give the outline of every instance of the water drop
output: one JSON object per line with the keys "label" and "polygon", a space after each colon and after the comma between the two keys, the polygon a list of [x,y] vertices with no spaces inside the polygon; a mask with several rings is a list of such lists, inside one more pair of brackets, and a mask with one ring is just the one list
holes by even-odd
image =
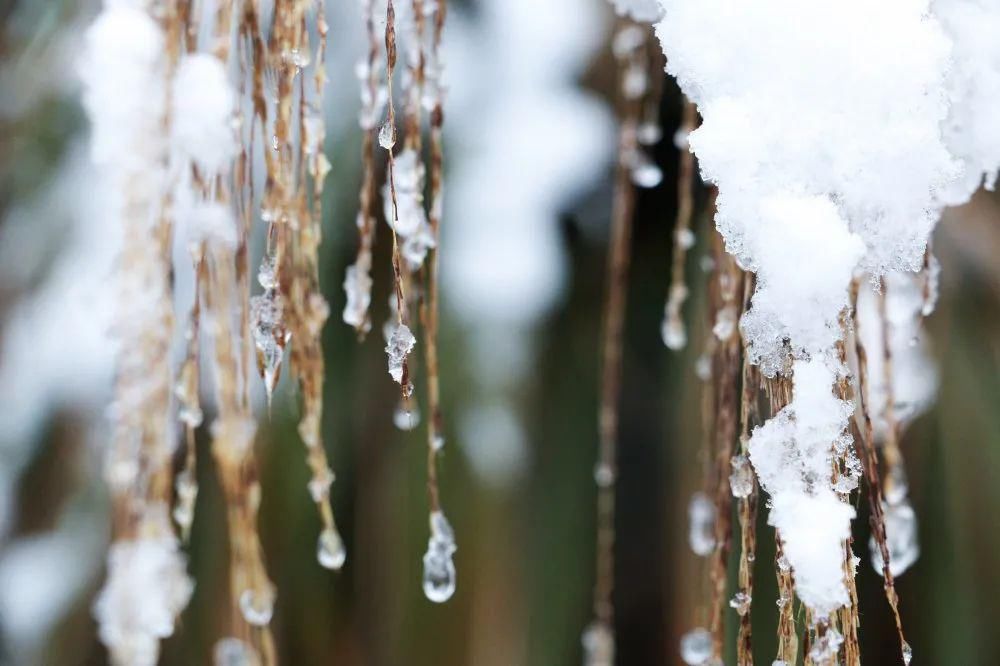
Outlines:
{"label": "water drop", "polygon": [[388,372],[397,383],[402,383],[403,375],[403,368],[406,358],[415,345],[416,340],[408,326],[401,324],[394,327],[389,337],[385,350],[388,356]]}
{"label": "water drop", "polygon": [[669,349],[676,351],[683,349],[687,343],[687,334],[682,320],[678,317],[669,315],[665,317],[661,326],[661,336],[665,346]]}
{"label": "water drop", "polygon": [[727,306],[717,311],[715,323],[712,330],[714,335],[721,341],[725,341],[732,337],[736,330],[737,320],[737,314],[735,306]]}
{"label": "water drop", "polygon": [[814,641],[809,652],[810,659],[815,663],[824,663],[835,658],[840,648],[844,641],[843,636],[836,630],[830,627],[820,636]]}
{"label": "water drop", "polygon": [[391,150],[396,142],[396,130],[394,126],[387,122],[382,125],[378,134],[378,142],[381,147],[387,150]]}
{"label": "water drop", "polygon": [[655,121],[644,121],[637,129],[636,137],[640,144],[647,146],[655,146],[662,138],[662,130],[659,124]]}
{"label": "water drop", "polygon": [[902,644],[902,658],[905,665],[907,666],[911,663],[913,654],[911,646],[905,641]]}
{"label": "water drop", "polygon": [[745,498],[749,497],[753,490],[754,484],[754,477],[752,468],[749,461],[745,455],[736,455],[731,458],[731,465],[732,471],[729,478],[730,485],[733,496],[737,498]]}
{"label": "water drop", "polygon": [[692,495],[688,508],[689,522],[689,544],[693,552],[698,555],[704,557],[712,553],[716,545],[714,532],[716,519],[716,510],[714,504],[704,492],[697,492]]}
{"label": "water drop", "polygon": [[329,491],[335,477],[331,469],[328,467],[321,472],[314,475],[308,483],[308,490],[313,501],[317,503],[325,501],[329,496]]}
{"label": "water drop", "polygon": [[256,589],[248,588],[242,592],[239,598],[239,608],[244,618],[249,624],[257,626],[266,626],[272,618],[274,605],[274,591],[268,588]]}
{"label": "water drop", "polygon": [[423,576],[423,591],[428,600],[437,603],[442,603],[451,598],[455,591],[456,585],[456,572],[452,556],[456,550],[453,531],[444,514],[439,511],[435,511],[430,514],[431,533],[428,544],[428,548],[423,558],[424,569]]}
{"label": "water drop", "polygon": [[712,654],[712,635],[708,630],[699,627],[684,634],[680,643],[680,650],[682,661],[690,666],[700,666],[708,662]]}
{"label": "water drop", "polygon": [[631,179],[634,185],[643,188],[655,188],[661,183],[663,176],[661,169],[644,155],[637,157],[631,171]]}
{"label": "water drop", "polygon": [[749,612],[752,601],[751,595],[743,591],[741,591],[736,593],[729,603],[730,607],[736,610],[739,615],[742,616]]}
{"label": "water drop", "polygon": [[[893,576],[899,576],[912,566],[918,558],[920,551],[917,532],[917,521],[915,512],[909,504],[905,501],[899,504],[889,505],[883,502],[884,519],[886,534],[886,543],[889,554],[889,569]],[[882,574],[883,566],[881,552],[873,535],[869,542],[872,565],[878,573]]]}
{"label": "water drop", "polygon": [[612,485],[615,480],[615,473],[611,465],[601,462],[595,464],[594,475],[595,482],[599,488],[600,487],[604,488]]}
{"label": "water drop", "polygon": [[333,570],[338,570],[344,565],[346,558],[346,550],[344,546],[343,541],[338,532],[333,528],[325,528],[320,534],[318,542],[317,553],[317,558],[320,564],[325,568]]}
{"label": "water drop", "polygon": [[213,651],[213,666],[259,666],[260,660],[254,649],[242,640],[231,637],[220,639],[216,644]]}
{"label": "water drop", "polygon": [[694,246],[696,238],[694,232],[688,228],[677,229],[675,233],[675,240],[680,247],[687,250]]}
{"label": "water drop", "polygon": [[419,425],[420,421],[420,411],[415,404],[409,404],[411,401],[400,402],[395,409],[393,415],[393,421],[396,428],[403,431],[411,431]]}
{"label": "water drop", "polygon": [[615,641],[613,631],[607,622],[596,620],[587,627],[582,636],[581,642],[584,649],[584,666],[613,666],[614,662]]}
{"label": "water drop", "polygon": [[689,149],[689,137],[690,133],[687,129],[681,128],[676,131],[673,138],[674,145],[678,150],[685,151]]}

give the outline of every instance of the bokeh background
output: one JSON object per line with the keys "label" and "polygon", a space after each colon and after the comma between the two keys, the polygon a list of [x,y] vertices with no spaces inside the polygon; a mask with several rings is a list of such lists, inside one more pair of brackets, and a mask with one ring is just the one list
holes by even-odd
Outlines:
{"label": "bokeh background", "polygon": [[[376,257],[375,331],[362,343],[334,316],[327,327],[326,441],[337,475],[332,498],[350,554],[343,572],[328,572],[314,559],[318,522],[307,492],[303,448],[295,433],[296,399],[292,385],[282,385],[270,421],[263,414],[258,451],[264,492],[260,526],[269,571],[279,591],[273,626],[284,665],[557,666],[581,663],[580,631],[589,622],[593,563],[598,345],[613,167],[615,71],[608,45],[615,19],[603,0],[453,0],[447,29],[446,206],[442,245],[443,325],[440,345],[447,443],[442,468],[443,500],[457,535],[458,591],[447,605],[430,604],[420,592],[421,559],[427,536],[423,431],[401,432],[392,425],[398,394],[386,375],[378,324],[388,313],[390,266],[384,225]],[[99,477],[114,350],[107,336],[116,240],[102,215],[102,193],[89,165],[75,69],[83,31],[97,0],[1,0],[0,10],[0,664],[70,666],[107,663],[89,609],[102,578],[109,529],[108,498]],[[921,558],[897,583],[915,664],[1000,664],[1000,520],[1000,482],[1000,199],[982,192],[967,207],[948,212],[935,237],[943,272],[941,304],[928,323],[940,377],[939,400],[904,436],[912,498],[920,520]],[[620,665],[677,664],[679,635],[705,621],[706,567],[686,547],[686,504],[702,480],[700,385],[693,368],[706,331],[698,286],[688,307],[692,343],[685,353],[667,352],[658,335],[668,274],[678,152],[671,139],[680,118],[680,93],[667,81],[661,113],[665,139],[654,150],[664,182],[639,194],[627,315],[620,448],[616,605]],[[335,313],[343,308],[342,272],[353,259],[361,142],[354,63],[364,52],[357,1],[329,1],[331,34],[328,154],[333,165],[325,211],[321,283]],[[163,665],[208,664],[212,644],[224,630],[226,548],[223,511],[206,440],[199,442],[201,488],[189,557],[197,588],[174,636],[163,644]],[[867,512],[862,501],[856,526],[864,660],[872,664],[898,663],[898,648],[878,576],[867,562]],[[774,652],[773,536],[761,512],[754,613],[756,663],[769,664]],[[709,227],[701,219],[688,277],[697,286]]]}

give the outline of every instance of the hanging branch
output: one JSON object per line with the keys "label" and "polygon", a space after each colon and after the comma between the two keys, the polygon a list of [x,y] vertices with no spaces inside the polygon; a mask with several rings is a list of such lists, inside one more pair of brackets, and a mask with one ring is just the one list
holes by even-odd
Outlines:
{"label": "hanging branch", "polygon": [[868,496],[870,515],[870,525],[882,559],[882,569],[885,595],[892,611],[900,644],[901,653],[904,663],[908,664],[912,657],[912,649],[905,639],[901,619],[898,608],[898,597],[894,584],[894,579],[890,566],[890,559],[885,526],[883,491],[878,471],[878,462],[875,448],[871,415],[869,410],[870,400],[866,350],[861,342],[857,309],[859,286],[858,280],[853,280],[851,287],[851,318],[854,324],[855,348],[858,365],[858,381],[859,401],[863,422],[863,431],[857,441],[859,450],[858,455],[862,462],[864,473],[869,486]]}
{"label": "hanging branch", "polygon": [[[758,490],[755,477],[749,460],[748,446],[751,424],[759,422],[758,401],[760,377],[750,362],[749,355],[744,352],[742,361],[740,411],[740,453],[731,459],[731,472],[729,483],[732,494],[737,498],[741,545],[738,576],[739,590],[734,598],[736,610],[739,616],[739,631],[737,641],[737,666],[753,666],[751,610],[754,588],[753,564],[756,556],[756,522],[758,502]],[[753,273],[747,273],[744,277],[743,312],[749,309],[755,281]]]}
{"label": "hanging branch", "polygon": [[661,329],[661,334],[665,345],[672,350],[678,350],[684,348],[687,342],[687,335],[683,319],[682,308],[689,294],[689,290],[685,282],[685,272],[687,251],[694,245],[694,235],[691,229],[694,205],[695,157],[688,147],[687,137],[697,126],[698,117],[695,104],[684,98],[682,124],[677,132],[675,143],[680,151],[678,165],[677,198],[677,211],[674,227],[673,254],[671,266],[671,276]]}
{"label": "hanging branch", "polygon": [[376,192],[374,150],[377,128],[376,119],[380,88],[378,84],[379,58],[380,50],[374,20],[374,0],[363,0],[362,11],[368,42],[368,51],[361,79],[361,97],[362,107],[359,118],[359,123],[363,131],[362,148],[362,183],[359,194],[359,209],[356,222],[359,236],[358,250],[355,262],[347,269],[343,286],[347,298],[343,316],[344,322],[354,327],[360,340],[371,328],[370,309],[372,281],[371,275],[373,246],[376,227],[375,208]]}
{"label": "hanging branch", "polygon": [[638,149],[637,131],[641,113],[641,97],[645,90],[631,91],[626,83],[628,73],[642,67],[642,47],[646,38],[645,31],[628,21],[622,21],[616,36],[617,44],[627,43],[625,48],[616,48],[622,92],[618,154],[611,225],[610,245],[607,263],[605,298],[602,317],[601,382],[599,414],[599,449],[595,477],[597,487],[596,570],[593,605],[594,620],[584,637],[588,666],[609,665],[614,662],[615,643],[613,594],[614,582],[615,502],[617,468],[617,448],[624,320],[630,259],[630,248],[635,200],[635,189],[632,181]]}

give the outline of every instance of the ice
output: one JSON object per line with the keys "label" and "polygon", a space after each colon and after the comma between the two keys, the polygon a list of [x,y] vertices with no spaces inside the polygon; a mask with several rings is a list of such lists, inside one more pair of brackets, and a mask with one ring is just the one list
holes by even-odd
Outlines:
{"label": "ice", "polygon": [[712,553],[716,545],[715,535],[716,509],[710,498],[704,492],[696,492],[691,497],[688,508],[689,526],[689,544],[693,552],[700,556],[705,557]]}
{"label": "ice", "polygon": [[415,338],[407,325],[401,324],[394,327],[387,343],[385,350],[388,356],[388,370],[394,381],[401,384],[403,380],[403,371],[406,359],[416,343]]}
{"label": "ice", "polygon": [[455,591],[456,585],[456,571],[452,557],[456,549],[453,530],[444,515],[439,510],[430,514],[431,533],[428,544],[428,548],[423,558],[424,567],[423,582],[424,595],[431,601],[437,603],[442,603],[451,598]]}

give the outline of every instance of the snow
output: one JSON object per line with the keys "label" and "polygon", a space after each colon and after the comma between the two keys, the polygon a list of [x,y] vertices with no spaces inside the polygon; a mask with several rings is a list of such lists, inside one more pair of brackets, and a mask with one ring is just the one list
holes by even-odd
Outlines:
{"label": "snow", "polygon": [[236,102],[236,95],[228,79],[225,65],[213,55],[202,53],[186,55],[181,59],[173,79],[171,129],[172,149],[193,162],[205,174],[210,175],[225,173],[239,149],[234,125]]}
{"label": "snow", "polygon": [[[827,3],[818,1],[660,0],[665,15],[656,28],[671,72],[702,115],[703,125],[689,136],[690,149],[698,156],[704,179],[719,186],[716,225],[741,266],[758,274],[757,290],[740,326],[752,360],[768,377],[780,373],[793,378],[793,402],[754,432],[748,447],[752,464],[771,501],[770,523],[777,528],[794,572],[798,596],[820,617],[849,602],[844,580],[844,543],[855,511],[838,494],[854,486],[859,470],[846,430],[854,405],[835,396],[834,384],[846,373],[835,346],[843,338],[839,317],[847,304],[851,279],[864,270],[876,280],[889,271],[916,271],[922,267],[929,234],[936,222],[941,194],[961,174],[961,166],[950,154],[940,131],[948,113],[947,77],[951,42],[930,12],[929,0],[890,0],[873,4],[860,0]],[[850,474],[833,486],[833,469],[836,461],[845,462]]]}

